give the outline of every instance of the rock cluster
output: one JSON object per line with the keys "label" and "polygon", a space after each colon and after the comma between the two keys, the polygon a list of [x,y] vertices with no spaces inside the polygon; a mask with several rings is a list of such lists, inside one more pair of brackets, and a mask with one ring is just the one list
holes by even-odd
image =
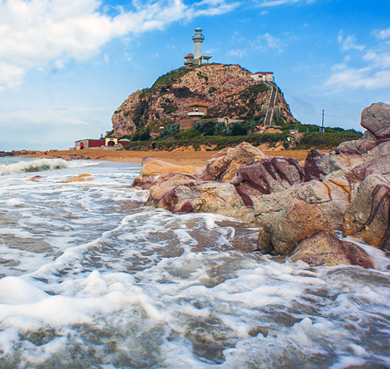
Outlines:
{"label": "rock cluster", "polygon": [[147,165],[150,160],[145,161],[140,177],[135,179],[133,186],[150,190],[149,204],[177,213],[198,212],[209,212],[237,218],[259,227],[258,247],[261,252],[287,256],[293,261],[302,260],[313,266],[345,264],[358,265],[365,268],[373,268],[372,262],[364,250],[352,243],[343,241],[336,237],[335,230],[359,238],[370,245],[390,251],[390,105],[374,104],[363,110],[361,123],[367,130],[362,139],[343,143],[327,155],[312,149],[308,154],[303,168],[295,160],[278,157],[270,157],[258,149],[245,142],[212,156],[202,172],[168,165],[160,165],[160,171],[154,171],[152,176],[148,176]]}

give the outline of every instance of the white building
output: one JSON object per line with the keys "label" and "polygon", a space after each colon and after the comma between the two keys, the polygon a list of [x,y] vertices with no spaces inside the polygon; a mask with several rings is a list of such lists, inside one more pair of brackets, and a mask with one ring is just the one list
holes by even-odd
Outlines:
{"label": "white building", "polygon": [[184,57],[185,61],[184,65],[200,65],[204,63],[205,62],[209,63],[212,59],[212,55],[202,55],[202,44],[204,40],[204,37],[202,33],[202,29],[200,28],[196,28],[193,35],[192,39],[194,43],[194,53],[192,54],[188,54]]}
{"label": "white building", "polygon": [[274,83],[274,77],[273,72],[257,72],[253,74],[251,74],[252,79],[253,79],[258,82],[269,82]]}

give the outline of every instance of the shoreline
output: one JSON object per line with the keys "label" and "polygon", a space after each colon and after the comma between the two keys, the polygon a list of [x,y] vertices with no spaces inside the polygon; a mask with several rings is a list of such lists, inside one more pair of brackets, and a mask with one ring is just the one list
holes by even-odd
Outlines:
{"label": "shoreline", "polygon": [[[217,151],[207,151],[205,150],[197,151],[189,149],[178,149],[170,151],[159,151],[155,150],[141,151],[112,150],[90,149],[77,150],[74,149],[70,150],[53,150],[45,153],[44,151],[29,152],[23,155],[13,155],[17,157],[44,158],[60,158],[64,159],[73,156],[77,157],[82,156],[88,157],[92,160],[96,161],[129,162],[140,163],[144,157],[151,157],[151,158],[168,162],[172,164],[184,166],[191,165],[198,167],[204,167],[211,156],[217,153]],[[270,150],[263,147],[258,148],[270,156],[279,156],[287,158],[294,158],[303,166],[309,150]],[[330,150],[318,150],[323,153],[329,153]]]}

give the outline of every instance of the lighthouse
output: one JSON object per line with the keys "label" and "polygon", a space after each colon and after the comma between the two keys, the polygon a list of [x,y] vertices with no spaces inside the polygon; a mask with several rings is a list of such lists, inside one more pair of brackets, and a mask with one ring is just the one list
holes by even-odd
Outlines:
{"label": "lighthouse", "polygon": [[202,29],[198,27],[194,30],[194,34],[192,38],[194,45],[194,54],[188,54],[184,57],[185,61],[184,65],[200,65],[204,63],[204,61],[208,61],[207,62],[211,61],[212,57],[211,55],[202,55],[202,44],[204,40],[204,37],[202,33]]}
{"label": "lighthouse", "polygon": [[198,59],[201,57],[202,53],[202,44],[204,40],[204,37],[202,33],[202,29],[198,27],[199,28],[196,28],[194,32],[194,36],[192,38],[194,45],[194,59]]}

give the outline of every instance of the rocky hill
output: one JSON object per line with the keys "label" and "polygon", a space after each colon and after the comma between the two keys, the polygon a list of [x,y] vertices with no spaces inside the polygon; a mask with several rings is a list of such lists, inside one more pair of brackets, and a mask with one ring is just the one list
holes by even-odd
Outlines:
{"label": "rocky hill", "polygon": [[[146,126],[150,127],[151,131],[156,131],[162,126],[172,123],[176,123],[181,119],[186,117],[188,112],[188,104],[195,102],[209,103],[208,117],[228,117],[234,119],[254,119],[260,122],[264,117],[264,110],[261,106],[267,104],[270,98],[271,92],[269,85],[254,81],[251,77],[251,73],[238,65],[204,64],[199,66],[185,67],[180,68],[158,78],[152,87],[137,91],[130,95],[115,112],[112,118],[114,136],[121,137],[134,134],[138,129]],[[295,121],[279,87],[275,104],[280,106],[280,115],[276,119],[280,122]]]}

